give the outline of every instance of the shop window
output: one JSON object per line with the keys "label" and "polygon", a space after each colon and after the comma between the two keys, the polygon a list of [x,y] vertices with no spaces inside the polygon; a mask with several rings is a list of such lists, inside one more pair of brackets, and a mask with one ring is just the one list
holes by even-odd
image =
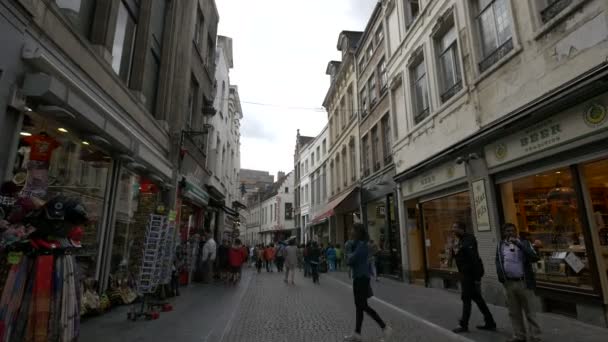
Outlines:
{"label": "shop window", "polygon": [[89,37],[91,31],[93,15],[95,11],[96,4],[96,0],[54,0],[61,12],[75,29],[85,37]]}
{"label": "shop window", "polygon": [[114,39],[112,53],[112,66],[114,70],[125,83],[129,84],[130,75],[131,71],[135,41],[137,27],[136,10],[135,5],[127,5],[126,1],[121,1],[119,5]]}
{"label": "shop window", "polygon": [[427,267],[430,269],[457,272],[456,264],[451,254],[454,239],[451,230],[452,224],[456,222],[464,222],[468,230],[472,229],[471,208],[469,193],[467,192],[460,193],[422,203],[422,213],[424,225],[425,241],[427,256]]}
{"label": "shop window", "polygon": [[504,216],[505,221],[516,224],[520,233],[520,237],[531,241],[534,245],[541,258],[536,267],[537,281],[581,288],[589,290],[593,289],[592,279],[586,243],[586,232],[581,223],[579,215],[578,200],[579,195],[574,188],[573,174],[569,168],[563,168],[545,172],[504,183],[500,185]]}
{"label": "shop window", "polygon": [[600,251],[596,254],[600,256],[598,263],[608,275],[608,159],[603,160],[587,164],[582,166],[585,184],[590,196],[592,217],[591,222],[591,228],[592,240],[598,239]]}

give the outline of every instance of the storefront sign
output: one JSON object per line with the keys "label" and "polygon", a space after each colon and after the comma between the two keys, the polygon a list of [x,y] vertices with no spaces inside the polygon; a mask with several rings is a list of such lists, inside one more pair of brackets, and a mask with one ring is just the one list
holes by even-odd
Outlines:
{"label": "storefront sign", "polygon": [[608,99],[597,98],[589,102],[572,108],[509,137],[487,146],[485,150],[486,160],[489,167],[493,167],[508,162],[569,142],[582,138],[608,128],[608,113],[606,107],[608,103]]}
{"label": "storefront sign", "polygon": [[483,178],[472,183],[473,194],[475,207],[476,219],[477,227],[478,231],[491,231],[490,223],[488,207],[488,202],[486,192],[485,181]]}
{"label": "storefront sign", "polygon": [[408,197],[414,194],[460,179],[465,177],[466,175],[464,164],[456,164],[453,160],[438,167],[418,176],[403,182],[402,187],[402,193],[404,197]]}
{"label": "storefront sign", "polygon": [[204,206],[208,205],[209,199],[209,194],[204,190],[193,182],[187,179],[186,180],[186,185],[183,192],[183,196],[192,200],[199,204]]}

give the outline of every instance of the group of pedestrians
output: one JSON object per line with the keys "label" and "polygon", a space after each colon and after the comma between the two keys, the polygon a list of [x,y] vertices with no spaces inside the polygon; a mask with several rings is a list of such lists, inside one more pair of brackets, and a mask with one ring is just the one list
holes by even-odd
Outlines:
{"label": "group of pedestrians", "polygon": [[242,271],[242,265],[247,262],[249,255],[249,248],[241,243],[241,239],[235,239],[232,243],[226,239],[218,246],[209,230],[205,230],[202,237],[204,241],[200,254],[200,267],[202,275],[201,279],[203,283],[210,283],[214,277],[226,284],[236,284],[240,280]]}

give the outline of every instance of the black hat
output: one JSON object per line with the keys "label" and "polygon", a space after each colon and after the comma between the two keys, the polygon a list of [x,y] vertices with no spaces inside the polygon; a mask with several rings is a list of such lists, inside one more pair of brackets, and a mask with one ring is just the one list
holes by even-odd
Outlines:
{"label": "black hat", "polygon": [[67,198],[62,195],[60,195],[53,198],[46,203],[44,207],[45,208],[46,218],[52,220],[61,220],[65,219]]}
{"label": "black hat", "polygon": [[81,201],[77,198],[71,198],[66,201],[65,206],[65,220],[73,224],[84,224],[89,221],[87,211],[85,207]]}

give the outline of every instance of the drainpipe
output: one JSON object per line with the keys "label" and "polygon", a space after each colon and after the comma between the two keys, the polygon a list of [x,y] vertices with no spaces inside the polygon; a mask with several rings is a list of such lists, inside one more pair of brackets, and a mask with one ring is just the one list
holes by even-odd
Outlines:
{"label": "drainpipe", "polygon": [[404,211],[404,207],[401,189],[401,187],[399,183],[396,188],[397,192],[397,203],[399,223],[399,229],[401,244],[400,248],[401,252],[401,257],[403,277],[403,282],[409,283],[409,274],[405,270],[409,270],[408,257],[408,235],[406,229],[406,216]]}

